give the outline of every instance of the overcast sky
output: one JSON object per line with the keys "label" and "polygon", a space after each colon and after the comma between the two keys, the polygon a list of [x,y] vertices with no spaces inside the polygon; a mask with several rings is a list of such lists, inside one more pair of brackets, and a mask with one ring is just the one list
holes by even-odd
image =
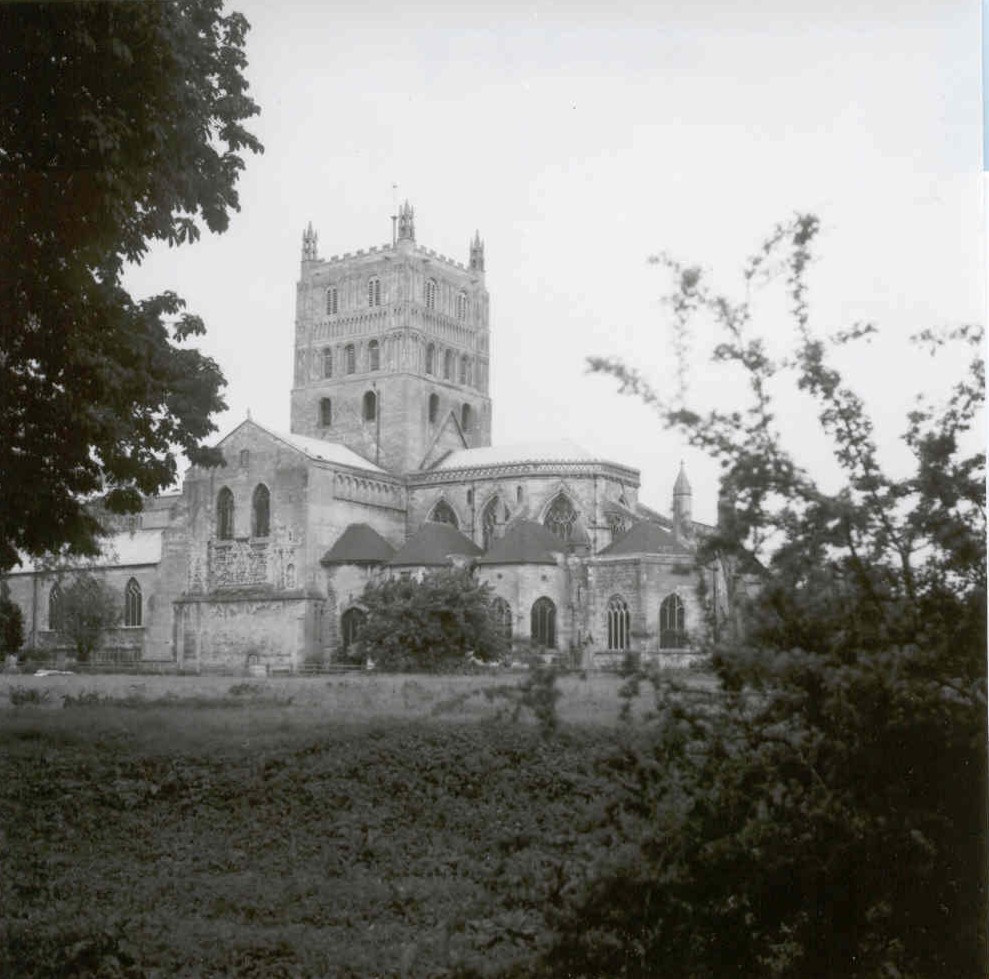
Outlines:
{"label": "overcast sky", "polygon": [[[493,441],[497,444],[566,438],[642,472],[641,500],[667,512],[679,460],[685,458],[695,493],[695,518],[714,519],[715,466],[659,426],[647,409],[616,394],[613,383],[584,373],[587,354],[622,354],[663,386],[674,383],[669,339],[660,299],[668,283],[646,257],[662,250],[709,268],[726,289],[734,288],[741,263],[775,224],[797,211],[814,211],[823,221],[812,299],[816,326],[824,333],[862,319],[876,321],[885,337],[849,363],[854,378],[869,390],[891,458],[912,391],[951,380],[947,371],[908,353],[904,338],[922,328],[985,318],[980,11],[978,2],[705,3],[459,4],[232,2],[250,21],[248,78],[263,114],[253,122],[267,152],[249,160],[240,184],[241,209],[226,234],[175,250],[159,249],[129,279],[136,295],[174,288],[207,323],[206,347],[230,381],[221,433],[251,414],[274,428],[288,431],[295,300],[302,230],[312,220],[323,257],[390,241],[394,183],[416,208],[418,242],[464,262],[475,228],[485,240],[491,306]],[[813,416],[795,402],[784,414],[787,426],[804,446],[808,465],[825,467]],[[691,382],[697,404],[732,390],[699,366]],[[779,337],[783,324],[770,316],[766,328]]]}

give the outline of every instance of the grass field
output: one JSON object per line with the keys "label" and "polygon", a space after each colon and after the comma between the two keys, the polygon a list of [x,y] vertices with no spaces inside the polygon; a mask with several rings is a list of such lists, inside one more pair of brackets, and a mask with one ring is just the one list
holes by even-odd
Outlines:
{"label": "grass field", "polygon": [[553,738],[544,738],[536,725],[497,719],[499,704],[472,693],[495,682],[486,678],[365,676],[249,681],[215,678],[5,677],[0,687],[0,868],[0,975],[208,976],[436,976],[472,970],[483,975],[537,952],[548,931],[547,915],[610,850],[598,816],[612,789],[597,764],[631,733],[617,724],[618,680],[606,677],[564,680],[559,713],[568,724]]}

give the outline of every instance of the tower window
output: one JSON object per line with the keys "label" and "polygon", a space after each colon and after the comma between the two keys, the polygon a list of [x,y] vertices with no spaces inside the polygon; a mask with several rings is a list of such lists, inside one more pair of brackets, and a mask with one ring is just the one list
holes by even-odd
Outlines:
{"label": "tower window", "polygon": [[374,391],[366,391],[363,397],[363,417],[365,421],[374,421],[377,416],[377,397]]}
{"label": "tower window", "polygon": [[435,345],[431,343],[426,346],[425,371],[428,374],[433,374],[435,369]]}
{"label": "tower window", "polygon": [[466,404],[463,404],[461,414],[461,424],[464,431],[469,431],[471,426],[472,416],[470,405]]}
{"label": "tower window", "polygon": [[376,371],[380,369],[380,350],[378,340],[371,340],[368,345],[369,359],[369,369],[372,371]]}
{"label": "tower window", "polygon": [[142,623],[142,590],[136,579],[132,577],[128,582],[125,589],[125,599],[124,622],[125,627],[140,627]]}
{"label": "tower window", "polygon": [[443,375],[445,380],[453,380],[454,360],[454,356],[452,351],[448,349],[444,353],[444,358]]}
{"label": "tower window", "polygon": [[425,284],[425,304],[426,308],[432,310],[436,308],[437,298],[437,282],[433,279],[428,279]]}
{"label": "tower window", "polygon": [[375,277],[368,280],[368,303],[369,307],[381,306],[381,283],[379,278]]}
{"label": "tower window", "polygon": [[428,407],[428,419],[430,424],[435,424],[438,415],[439,405],[439,398],[437,394],[433,393],[429,396]]}
{"label": "tower window", "polygon": [[456,316],[458,320],[466,320],[468,311],[468,299],[466,293],[460,292],[457,297],[456,304]]}
{"label": "tower window", "polygon": [[322,374],[323,378],[328,378],[332,377],[333,367],[333,358],[332,349],[328,347],[323,349],[322,354]]}
{"label": "tower window", "polygon": [[330,398],[323,398],[320,402],[320,425],[324,427],[330,427],[332,424],[332,403]]}
{"label": "tower window", "polygon": [[325,299],[325,309],[326,315],[334,315],[338,313],[338,291],[336,287],[331,287],[326,290]]}
{"label": "tower window", "polygon": [[241,468],[247,468],[249,465],[250,457],[250,453],[248,449],[242,449],[239,454],[239,463]]}
{"label": "tower window", "polygon": [[252,537],[267,538],[270,533],[270,492],[264,484],[259,484],[254,491],[252,499]]}
{"label": "tower window", "polygon": [[460,373],[459,380],[461,385],[470,385],[472,381],[472,375],[470,358],[465,354],[461,356],[460,365]]}
{"label": "tower window", "polygon": [[345,348],[345,370],[347,374],[352,374],[356,372],[356,351],[353,344],[348,344]]}
{"label": "tower window", "polygon": [[218,494],[216,506],[216,537],[221,540],[232,540],[234,536],[234,500],[232,492],[229,488],[223,487]]}

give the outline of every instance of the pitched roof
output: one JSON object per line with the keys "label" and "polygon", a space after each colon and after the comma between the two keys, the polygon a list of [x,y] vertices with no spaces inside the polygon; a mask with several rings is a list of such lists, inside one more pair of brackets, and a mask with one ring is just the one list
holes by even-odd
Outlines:
{"label": "pitched roof", "polygon": [[481,548],[450,524],[427,521],[405,544],[388,563],[392,566],[442,566],[450,563],[450,557],[454,555],[474,557],[483,553]]}
{"label": "pitched roof", "polygon": [[395,552],[394,548],[376,531],[366,523],[349,524],[337,540],[320,561],[321,565],[346,564],[378,564],[385,563],[391,559]]}
{"label": "pitched roof", "polygon": [[505,446],[490,446],[457,450],[453,451],[432,468],[438,470],[444,470],[493,465],[534,462],[580,462],[601,461],[580,446],[569,441],[533,443]]}
{"label": "pitched roof", "polygon": [[[161,560],[163,531],[159,529],[143,530],[113,534],[99,540],[100,554],[92,559],[80,559],[77,566],[81,568],[110,568],[158,564]],[[45,569],[44,565],[26,555],[21,555],[21,565],[10,570],[9,574],[28,573]]]}
{"label": "pitched roof", "polygon": [[486,554],[478,560],[478,564],[556,564],[556,554],[564,553],[565,549],[561,541],[543,525],[531,520],[519,520],[507,529],[503,537],[493,543]]}
{"label": "pitched roof", "polygon": [[243,425],[252,424],[270,436],[296,449],[311,459],[344,465],[354,468],[383,473],[382,469],[342,444],[292,433],[279,432],[265,426],[252,419],[247,419],[220,441],[220,445]]}
{"label": "pitched roof", "polygon": [[633,525],[626,534],[599,552],[599,556],[614,556],[638,554],[662,554],[666,553],[689,554],[690,550],[677,540],[672,532],[651,521],[642,521]]}

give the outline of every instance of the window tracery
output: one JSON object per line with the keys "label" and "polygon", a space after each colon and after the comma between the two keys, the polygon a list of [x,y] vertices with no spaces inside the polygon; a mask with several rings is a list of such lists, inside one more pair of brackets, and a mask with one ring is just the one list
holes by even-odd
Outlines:
{"label": "window tracery", "polygon": [[128,582],[125,589],[125,599],[124,622],[125,627],[140,627],[142,623],[142,591],[140,585],[135,578],[131,577]]}
{"label": "window tracery", "polygon": [[545,526],[562,541],[569,542],[573,539],[574,530],[578,515],[569,498],[561,492],[554,500],[549,508],[543,521]]}
{"label": "window tracery", "polygon": [[627,651],[630,646],[630,613],[628,605],[622,597],[616,595],[611,598],[608,604],[606,613],[607,621],[607,647],[609,651]]}

